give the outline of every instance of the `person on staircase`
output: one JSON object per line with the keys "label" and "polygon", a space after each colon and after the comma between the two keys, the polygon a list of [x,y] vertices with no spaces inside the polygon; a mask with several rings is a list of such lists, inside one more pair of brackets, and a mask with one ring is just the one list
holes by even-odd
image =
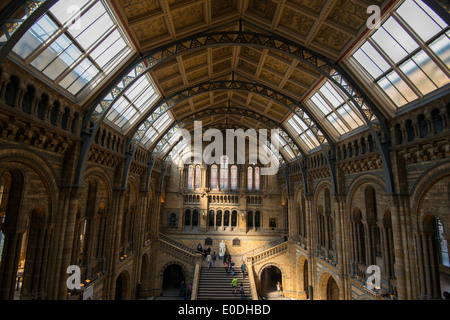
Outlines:
{"label": "person on staircase", "polygon": [[217,258],[216,254],[217,253],[213,252],[212,257],[212,265],[214,269],[215,267],[215,262]]}
{"label": "person on staircase", "polygon": [[245,278],[246,266],[245,260],[244,262],[243,260],[241,267],[242,273],[244,278]]}
{"label": "person on staircase", "polygon": [[232,281],[231,284],[233,291],[234,295],[236,295],[237,286],[238,282],[238,278],[237,280],[236,276],[234,276]]}

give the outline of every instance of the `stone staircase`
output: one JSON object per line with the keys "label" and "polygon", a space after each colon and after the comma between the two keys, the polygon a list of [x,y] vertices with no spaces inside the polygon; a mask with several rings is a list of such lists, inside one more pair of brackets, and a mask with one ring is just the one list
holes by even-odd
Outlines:
{"label": "stone staircase", "polygon": [[[221,261],[216,261],[216,267],[208,269],[206,266],[203,266],[200,273],[200,277],[198,287],[198,293],[197,300],[240,300],[240,294],[237,289],[237,295],[234,295],[231,285],[232,278],[231,274],[227,277],[226,273]],[[251,300],[252,298],[250,284],[247,271],[244,277],[239,265],[235,267],[235,274],[238,280],[238,290],[241,283],[243,283],[244,289],[244,293],[243,300]]]}

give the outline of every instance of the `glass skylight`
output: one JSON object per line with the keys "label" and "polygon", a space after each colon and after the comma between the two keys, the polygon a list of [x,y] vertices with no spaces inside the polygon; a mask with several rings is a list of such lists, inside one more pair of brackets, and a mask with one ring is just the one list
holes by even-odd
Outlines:
{"label": "glass skylight", "polygon": [[295,114],[286,124],[287,128],[291,133],[306,150],[311,150],[319,146],[319,142],[316,138],[314,134],[303,121]]}
{"label": "glass skylight", "polygon": [[381,88],[398,108],[421,97],[443,86],[447,85],[450,81],[450,43],[448,25],[421,0],[405,0],[392,14],[368,39],[352,56],[368,73],[374,82]]}
{"label": "glass skylight", "polygon": [[337,88],[328,81],[309,99],[310,103],[320,110],[320,111],[330,123],[332,127],[336,129],[340,135],[344,134],[363,125],[363,121],[359,115],[357,110],[345,94],[338,88]]}
{"label": "glass skylight", "polygon": [[84,88],[94,88],[121,62],[133,51],[103,0],[60,0],[40,19],[29,29],[13,49],[14,54],[21,58],[24,64],[32,67],[46,76],[51,82],[75,96],[79,95]]}
{"label": "glass skylight", "polygon": [[[162,135],[167,128],[175,121],[170,114],[170,112],[166,112],[157,119],[154,123],[148,130],[140,142],[147,148],[154,143],[157,139],[162,137]],[[180,134],[179,129],[171,138],[167,144],[166,144],[162,150],[164,153],[166,149],[171,146],[179,140]]]}
{"label": "glass skylight", "polygon": [[[107,115],[106,119],[125,132],[129,130],[142,116],[155,102],[160,96],[160,95],[155,89],[153,82],[148,74],[140,77],[134,84],[127,88],[123,95],[113,105]],[[165,115],[163,119],[167,119]]]}

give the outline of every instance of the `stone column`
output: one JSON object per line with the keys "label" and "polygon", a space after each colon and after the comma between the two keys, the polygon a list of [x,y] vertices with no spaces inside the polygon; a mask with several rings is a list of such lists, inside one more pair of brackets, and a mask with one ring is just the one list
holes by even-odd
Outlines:
{"label": "stone column", "polygon": [[335,251],[337,256],[339,279],[339,292],[341,300],[351,299],[351,288],[348,277],[350,274],[350,269],[349,265],[350,261],[350,250],[351,236],[348,231],[345,218],[346,216],[345,212],[346,196],[344,195],[334,195],[334,201],[336,209],[334,213],[335,217],[334,219],[336,228],[335,233]]}
{"label": "stone column", "polygon": [[104,289],[103,293],[105,299],[114,299],[115,291],[115,287],[116,269],[119,263],[119,255],[122,232],[121,233],[122,227],[124,210],[125,190],[116,190],[113,191],[110,219],[108,219],[108,223],[106,245],[106,265],[105,267],[107,274],[104,284]]}

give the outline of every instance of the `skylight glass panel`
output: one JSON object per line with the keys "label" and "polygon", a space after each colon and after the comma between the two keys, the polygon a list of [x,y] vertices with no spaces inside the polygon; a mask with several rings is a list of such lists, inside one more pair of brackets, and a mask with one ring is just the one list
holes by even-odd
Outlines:
{"label": "skylight glass panel", "polygon": [[411,27],[424,41],[427,41],[440,31],[446,26],[445,22],[427,6],[421,1],[406,0],[397,10],[397,12]]}
{"label": "skylight glass panel", "polygon": [[438,38],[432,43],[431,42],[430,47],[436,55],[438,55],[441,59],[447,66],[449,69],[450,67],[450,38],[449,40],[450,31],[449,31],[445,34],[444,34]]}
{"label": "skylight glass panel", "polygon": [[151,80],[149,74],[142,76],[133,84],[129,87],[111,108],[107,116],[108,120],[121,129],[126,132],[133,124],[135,124],[140,117],[149,110],[150,106],[153,105],[159,96],[159,92],[155,91],[153,82]]}
{"label": "skylight glass panel", "polygon": [[362,46],[356,50],[352,57],[373,77],[373,81],[383,90],[386,96],[399,108],[450,83],[450,42],[448,26],[435,12],[422,1],[418,0],[405,0],[378,30],[374,32]]}
{"label": "skylight glass panel", "polygon": [[333,107],[336,107],[343,103],[344,101],[337,91],[333,88],[329,82],[327,82],[321,87],[320,91],[330,103],[331,103]]}
{"label": "skylight glass panel", "polygon": [[23,63],[30,66],[47,77],[54,85],[66,90],[74,96],[78,96],[86,87],[94,88],[133,50],[107,8],[106,2],[98,0],[60,0],[37,22],[31,27],[13,49],[13,52],[23,59]]}
{"label": "skylight glass panel", "polygon": [[332,84],[331,82],[327,81],[319,89],[309,100],[313,107],[317,107],[323,114],[332,127],[341,135],[359,127],[364,124],[364,123],[356,108],[349,106],[354,104],[352,104],[349,97],[343,93],[341,89]]}
{"label": "skylight glass panel", "polygon": [[51,7],[50,11],[54,16],[58,17],[58,20],[64,25],[71,17],[79,15],[80,12],[85,5],[91,1],[87,0],[59,0]]}
{"label": "skylight glass panel", "polygon": [[319,145],[318,141],[315,137],[311,130],[309,130],[305,123],[295,114],[286,124],[287,129],[292,133],[294,137],[299,138],[297,139],[305,148],[305,149],[309,150],[313,149]]}
{"label": "skylight glass panel", "polygon": [[[162,136],[166,130],[171,126],[174,120],[169,112],[166,112],[157,119],[149,129],[141,141],[142,145],[147,148],[151,146],[158,138],[162,138]],[[172,146],[173,144],[178,142],[181,132],[178,130],[166,145]]]}

